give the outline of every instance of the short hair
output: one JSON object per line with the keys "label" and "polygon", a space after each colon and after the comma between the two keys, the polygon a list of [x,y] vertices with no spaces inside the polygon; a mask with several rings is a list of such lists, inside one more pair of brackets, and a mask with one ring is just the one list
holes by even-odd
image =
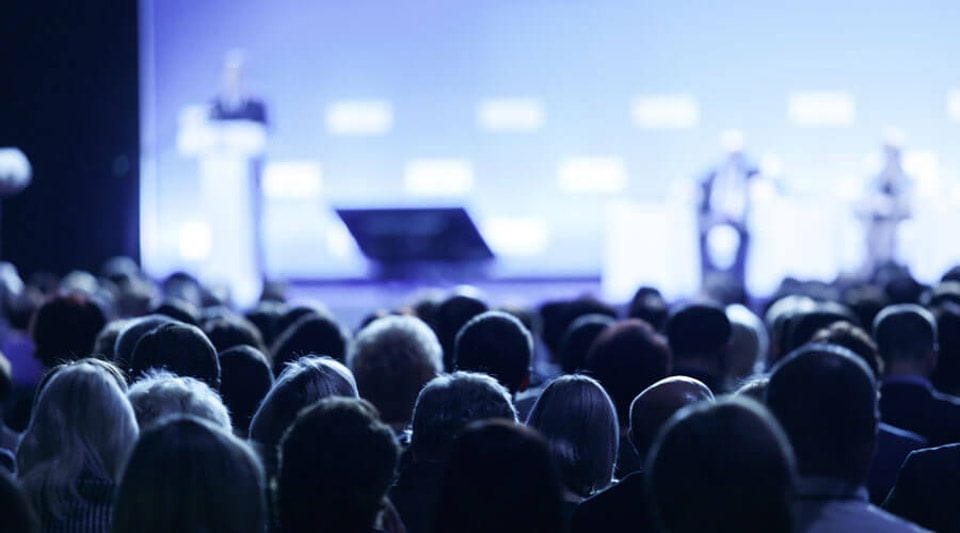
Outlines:
{"label": "short hair", "polygon": [[10,533],[40,533],[40,523],[31,504],[15,479],[8,473],[0,469],[0,512],[4,522],[4,531]]}
{"label": "short hair", "polygon": [[960,394],[960,305],[952,302],[945,302],[937,307],[934,312],[937,322],[938,334],[938,359],[931,380],[936,390],[949,394],[955,395]]}
{"label": "short hair", "polygon": [[414,409],[412,425],[413,429],[410,448],[416,459],[442,460],[446,458],[456,434],[472,421],[493,418],[504,418],[517,422],[517,413],[508,390],[493,378],[485,374],[458,371],[452,374],[439,376],[430,381],[420,392]]}
{"label": "short hair", "polygon": [[178,297],[167,297],[151,310],[151,314],[163,315],[179,322],[191,325],[198,325],[199,321],[199,311],[194,303]]}
{"label": "short hair", "polygon": [[221,352],[218,356],[221,367],[221,381],[220,394],[224,403],[231,413],[235,432],[238,436],[247,437],[251,419],[259,406],[274,384],[274,376],[264,354],[250,346],[237,346]]}
{"label": "short hair", "polygon": [[363,399],[327,398],[306,409],[299,414],[281,441],[280,467],[277,486],[277,505],[280,524],[283,531],[298,532],[314,531],[319,523],[331,531],[365,531],[372,527],[378,514],[383,507],[387,493],[394,481],[399,460],[399,448],[393,431],[379,420],[375,408]]}
{"label": "short hair", "polygon": [[772,371],[766,393],[766,403],[788,435],[796,453],[798,470],[801,475],[842,478],[858,484],[864,482],[874,450],[878,419],[878,404],[877,385],[872,373],[862,359],[841,346],[826,344],[810,344],[793,352],[776,365]]}
{"label": "short hair", "polygon": [[256,444],[256,449],[260,454],[268,475],[275,473],[277,461],[277,446],[281,438],[300,410],[324,398],[332,396],[358,397],[356,383],[352,374],[343,364],[329,357],[307,356],[288,364],[262,402],[252,418],[250,425],[250,440]]}
{"label": "short hair", "polygon": [[588,295],[571,300],[548,301],[540,306],[539,313],[542,319],[542,326],[541,337],[550,355],[555,358],[559,352],[563,336],[570,326],[577,318],[590,314],[601,314],[616,319],[618,314],[612,306]]}
{"label": "short hair", "polygon": [[80,360],[60,368],[40,391],[27,428],[22,437],[17,452],[17,463],[20,479],[35,508],[46,523],[51,516],[54,521],[67,520],[68,514],[78,497],[76,490],[81,475],[90,475],[107,481],[117,481],[130,451],[137,439],[138,428],[133,410],[116,378],[100,365],[89,360]]}
{"label": "short hair", "polygon": [[575,373],[581,369],[592,344],[600,334],[609,326],[615,323],[616,319],[603,314],[594,313],[582,316],[573,321],[564,334],[560,344],[558,357],[562,372],[568,374]]}
{"label": "short hair", "polygon": [[645,458],[657,435],[669,418],[683,407],[703,401],[714,402],[714,395],[706,385],[696,379],[684,376],[670,376],[651,385],[635,397],[631,405],[629,430],[630,440],[640,458]]}
{"label": "short hair", "polygon": [[826,303],[818,303],[814,309],[797,313],[789,319],[786,332],[787,340],[783,345],[786,354],[809,342],[816,332],[837,322],[844,322],[853,323],[856,319],[850,310],[837,303],[830,302]]}
{"label": "short hair", "polygon": [[32,318],[30,330],[35,347],[34,356],[46,367],[51,367],[58,363],[88,357],[92,352],[97,335],[106,323],[104,311],[90,298],[76,294],[54,296],[39,307]]}
{"label": "short hair", "polygon": [[220,368],[215,348],[202,331],[197,326],[176,322],[162,324],[143,335],[133,351],[130,362],[130,378],[136,380],[150,369],[158,369],[167,370],[178,375],[193,377],[203,381],[216,390],[220,384]]}
{"label": "short hair", "polygon": [[238,346],[249,346],[263,352],[267,351],[261,333],[252,322],[243,317],[230,314],[225,316],[219,316],[204,322],[202,328],[218,352]]}
{"label": "short hair", "polygon": [[663,529],[673,532],[791,531],[790,499],[794,475],[793,457],[790,445],[776,421],[759,403],[742,397],[729,397],[714,403],[700,403],[683,408],[669,420],[655,442],[647,459],[646,480],[655,519]]}
{"label": "short hair", "polygon": [[666,325],[666,332],[672,353],[675,360],[685,357],[711,355],[724,351],[731,336],[731,325],[723,308],[718,305],[707,303],[692,303],[680,307],[671,314]]}
{"label": "short hair", "polygon": [[627,319],[612,325],[602,332],[593,343],[585,361],[584,369],[588,374],[597,379],[609,394],[616,408],[620,426],[625,428],[628,423],[630,405],[635,396],[652,384],[668,376],[672,366],[672,355],[666,340],[648,324],[638,319]]}
{"label": "short hair", "polygon": [[93,348],[91,354],[95,356],[104,358],[110,361],[115,361],[115,350],[116,340],[119,335],[128,325],[130,319],[117,319],[107,322],[96,336]]}
{"label": "short hair", "polygon": [[279,334],[271,348],[274,374],[278,376],[284,369],[287,363],[309,354],[319,354],[344,362],[348,346],[347,336],[342,327],[333,318],[316,313],[311,313],[304,315]]}
{"label": "short hair", "polygon": [[551,458],[546,440],[534,430],[503,420],[487,420],[470,423],[456,438],[440,484],[432,531],[439,533],[477,533],[493,531],[564,531],[563,490],[559,473]]}
{"label": "short hair", "polygon": [[646,286],[641,286],[635,292],[628,306],[627,313],[627,317],[641,319],[647,322],[658,331],[663,329],[669,316],[669,311],[667,303],[665,299],[657,288]]}
{"label": "short hair", "polygon": [[130,368],[130,361],[134,351],[142,336],[163,324],[174,322],[174,319],[163,315],[158,315],[154,314],[130,319],[119,333],[116,339],[113,351],[114,357],[114,361],[118,366],[126,371]]}
{"label": "short hair", "polygon": [[450,296],[439,303],[433,314],[434,322],[432,326],[440,343],[443,355],[443,368],[448,372],[455,370],[456,366],[454,362],[456,337],[464,325],[472,318],[489,310],[487,303],[476,297],[470,295],[457,293]]}
{"label": "short hair", "polygon": [[421,320],[415,317],[393,315],[376,320],[358,333],[349,357],[349,362],[356,378],[360,395],[377,407],[384,422],[390,424],[410,422],[417,396],[424,385],[442,370],[441,347],[434,332]]}
{"label": "short hair", "polygon": [[264,531],[268,522],[263,471],[256,457],[246,444],[218,426],[199,418],[181,415],[172,417],[144,431],[132,453],[116,494],[113,531],[120,533],[169,533],[179,531]]}
{"label": "short hair", "polygon": [[142,378],[130,386],[127,396],[133,407],[139,426],[145,428],[164,418],[177,414],[194,416],[208,421],[227,431],[232,431],[230,415],[218,394],[205,383],[189,376],[179,376],[163,370],[149,370]]}
{"label": "short hair", "polygon": [[456,337],[454,348],[454,365],[456,369],[490,374],[514,394],[519,390],[528,376],[533,352],[533,339],[528,329],[513,315],[500,311],[487,311],[474,317],[463,326]]}
{"label": "short hair", "polygon": [[878,353],[877,345],[865,330],[849,322],[840,321],[832,324],[816,332],[810,339],[810,343],[823,343],[839,345],[846,348],[859,357],[867,364],[875,378],[879,379],[882,374],[883,362]]}
{"label": "short hair", "polygon": [[873,326],[873,334],[877,344],[880,357],[887,363],[896,360],[918,360],[937,350],[937,330],[935,318],[930,312],[916,304],[895,304],[882,309],[875,319]]}
{"label": "short hair", "polygon": [[543,391],[534,405],[527,420],[527,425],[536,429],[547,439],[551,455],[559,468],[564,487],[583,498],[611,484],[619,446],[619,427],[614,405],[600,384],[592,378],[582,375],[566,375],[553,380]]}

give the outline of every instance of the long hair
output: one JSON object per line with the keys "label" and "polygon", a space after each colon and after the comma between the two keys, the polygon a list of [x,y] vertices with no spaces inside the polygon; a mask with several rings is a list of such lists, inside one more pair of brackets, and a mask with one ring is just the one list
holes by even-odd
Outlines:
{"label": "long hair", "polygon": [[550,452],[559,468],[564,486],[582,498],[609,485],[612,479],[619,446],[619,429],[615,408],[609,396],[595,379],[581,375],[567,375],[556,379],[548,385],[534,405],[527,421],[527,425],[538,430],[547,440]]}
{"label": "long hair", "polygon": [[81,360],[65,366],[48,382],[39,395],[29,423],[17,451],[17,462],[23,487],[41,516],[51,516],[59,520],[64,518],[73,504],[79,500],[78,483],[83,475],[113,483],[119,479],[123,466],[137,438],[138,428],[133,410],[116,379],[102,365]]}

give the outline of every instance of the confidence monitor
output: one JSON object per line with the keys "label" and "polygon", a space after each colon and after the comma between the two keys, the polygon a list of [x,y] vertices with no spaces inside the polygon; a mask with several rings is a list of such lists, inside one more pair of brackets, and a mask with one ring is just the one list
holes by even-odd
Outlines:
{"label": "confidence monitor", "polygon": [[450,265],[468,265],[487,262],[495,257],[465,209],[461,207],[434,207],[423,208],[336,209],[364,255],[381,267],[384,274],[399,273],[412,274],[404,271],[403,266],[430,263],[444,263]]}

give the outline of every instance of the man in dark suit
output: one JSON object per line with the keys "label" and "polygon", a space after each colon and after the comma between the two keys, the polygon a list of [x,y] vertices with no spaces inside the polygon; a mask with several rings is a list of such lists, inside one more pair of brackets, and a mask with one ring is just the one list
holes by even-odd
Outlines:
{"label": "man in dark suit", "polygon": [[915,451],[909,455],[900,472],[896,483],[883,505],[886,510],[913,522],[936,531],[947,532],[960,532],[960,515],[957,511],[957,503],[960,499],[960,444],[952,444],[939,447]]}
{"label": "man in dark suit", "polygon": [[[643,471],[636,471],[623,478],[619,483],[583,501],[574,512],[571,529],[572,533],[584,532],[628,530],[639,531],[654,531],[654,522],[649,512]],[[629,440],[641,458],[645,458],[661,427],[672,415],[685,406],[702,401],[713,401],[714,397],[709,388],[697,380],[681,376],[674,376],[659,381],[641,392],[632,403],[630,413]]]}
{"label": "man in dark suit", "polygon": [[912,304],[898,304],[883,309],[874,321],[874,335],[884,366],[880,403],[881,418],[884,422],[916,433],[926,438],[932,446],[960,441],[960,398],[940,393],[934,389],[929,379],[937,361],[937,328],[933,315],[922,307]]}

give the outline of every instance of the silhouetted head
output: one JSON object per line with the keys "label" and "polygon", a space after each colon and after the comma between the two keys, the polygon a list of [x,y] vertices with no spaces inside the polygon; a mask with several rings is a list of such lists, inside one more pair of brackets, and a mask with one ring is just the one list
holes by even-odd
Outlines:
{"label": "silhouetted head", "polygon": [[682,408],[703,401],[710,402],[714,401],[714,396],[708,387],[698,380],[681,376],[672,376],[656,382],[637,395],[631,404],[629,434],[631,442],[641,458],[646,456],[655,438],[667,420]]}
{"label": "silhouetted head", "polygon": [[309,354],[316,354],[328,356],[344,363],[348,347],[348,336],[339,323],[328,316],[314,313],[305,315],[291,325],[277,337],[271,351],[273,355],[272,362],[275,376],[279,375],[284,369],[287,363]]}
{"label": "silhouetted head", "polygon": [[935,366],[938,348],[938,335],[935,318],[929,311],[915,304],[896,304],[884,308],[876,317],[873,326],[873,336],[876,341],[880,357],[889,371],[893,365],[901,366],[906,365],[915,368],[918,373],[928,377]]}
{"label": "silhouetted head", "polygon": [[572,374],[583,368],[586,357],[594,341],[607,327],[615,323],[617,319],[601,314],[590,314],[579,317],[571,324],[561,340],[558,359],[563,373]]}
{"label": "silhouetted head", "polygon": [[220,367],[216,351],[212,344],[198,327],[178,322],[169,322],[161,325],[143,335],[133,351],[130,362],[130,379],[137,380],[150,369],[165,370],[181,376],[193,377],[206,383],[215,390],[219,389],[220,381]]}
{"label": "silhouetted head", "polygon": [[274,377],[264,354],[249,346],[237,346],[221,352],[218,356],[221,368],[221,380],[220,393],[224,403],[230,411],[233,421],[235,433],[242,438],[246,438],[253,415],[273,385]]}
{"label": "silhouetted head", "polygon": [[96,337],[106,323],[105,313],[92,299],[75,294],[54,297],[39,307],[33,317],[30,329],[35,348],[34,356],[46,367],[51,367],[59,363],[83,358],[92,354]]}
{"label": "silhouetted head", "polygon": [[487,373],[495,378],[513,394],[525,388],[529,377],[529,371],[533,353],[533,338],[527,328],[513,315],[500,311],[488,311],[474,317],[463,326],[456,337],[454,348],[454,366],[459,370]]}
{"label": "silhouetted head", "polygon": [[454,362],[455,344],[456,338],[464,324],[474,317],[488,310],[488,305],[477,297],[465,294],[454,294],[445,299],[438,305],[433,314],[434,323],[432,325],[443,351],[443,369],[449,372],[456,369]]}

